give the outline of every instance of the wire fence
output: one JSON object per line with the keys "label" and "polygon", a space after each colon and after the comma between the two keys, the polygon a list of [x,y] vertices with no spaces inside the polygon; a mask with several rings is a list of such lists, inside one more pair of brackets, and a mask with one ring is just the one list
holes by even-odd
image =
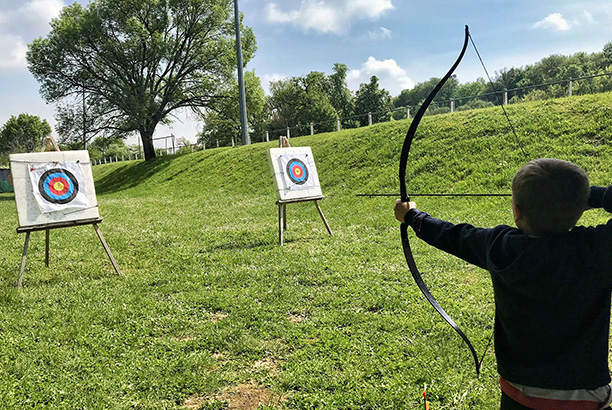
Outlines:
{"label": "wire fence", "polygon": [[[527,100],[567,97],[601,92],[612,91],[612,73],[602,73],[600,74],[592,75],[509,89],[504,89],[498,92],[494,91],[476,95],[453,98],[449,100],[436,101],[432,102],[432,107],[428,110],[428,114],[432,115],[495,105],[500,103],[506,105]],[[290,137],[294,136],[311,135],[322,132],[338,131],[348,128],[357,128],[363,124],[368,126],[380,122],[411,118],[411,113],[419,106],[403,106],[390,109],[380,111],[357,114],[349,117],[341,117],[331,120],[294,125],[266,131],[262,137],[262,141],[276,140],[283,136]],[[607,79],[601,84],[594,84],[590,81],[598,78]],[[501,97],[501,101],[496,101],[497,97]],[[538,90],[542,91],[540,93],[534,92]],[[467,104],[471,101],[476,103]]]}
{"label": "wire fence", "polygon": [[[556,98],[612,91],[612,73],[602,73],[594,75],[579,77],[516,88],[502,90],[432,102],[432,106],[428,110],[427,115],[432,115],[497,105],[494,103],[506,105],[522,101],[529,100]],[[259,141],[279,140],[283,135],[289,138],[293,137],[360,127],[393,120],[409,119],[418,106],[403,106],[375,112],[362,113],[319,122],[301,123],[283,128],[266,131]],[[156,153],[161,156],[207,149],[206,143],[176,146],[174,135],[166,137],[160,137],[167,145],[163,148],[156,148]],[[140,145],[137,152],[124,155],[108,155],[92,161],[93,165],[104,164],[123,161],[145,159]],[[219,140],[215,142],[209,142],[209,148],[219,147]],[[606,79],[600,84],[593,84],[594,79]],[[236,145],[232,137],[232,146]],[[168,146],[170,140],[172,145]]]}

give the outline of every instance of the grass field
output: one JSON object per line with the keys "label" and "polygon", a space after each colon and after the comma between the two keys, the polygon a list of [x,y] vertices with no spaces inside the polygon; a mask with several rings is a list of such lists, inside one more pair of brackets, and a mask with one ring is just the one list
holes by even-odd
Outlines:
{"label": "grass field", "polygon": [[[423,385],[427,384],[431,409],[496,409],[499,397],[493,347],[486,349],[481,376],[476,378],[471,356],[464,344],[428,304],[412,280],[401,251],[398,226],[392,214],[393,198],[356,198],[357,193],[398,192],[397,160],[410,121],[398,121],[354,130],[292,139],[292,146],[312,146],[325,198],[321,205],[335,235],[329,237],[312,202],[288,205],[288,227],[283,248],[278,246],[276,197],[265,151],[276,143],[263,143],[232,149],[216,149],[180,156],[95,166],[94,171],[103,232],[124,274],[116,276],[91,226],[51,231],[51,267],[44,266],[44,233],[32,234],[23,289],[15,288],[24,238],[15,231],[18,226],[13,194],[0,194],[0,408],[95,409],[253,409],[319,409],[415,409],[421,406]],[[423,192],[508,192],[512,175],[525,160],[498,108],[424,118],[409,156],[408,190]],[[612,182],[612,94],[507,106],[529,158],[556,157],[573,161],[588,170],[593,184],[606,185]],[[494,309],[491,286],[486,273],[413,240],[414,255],[433,294],[483,354],[492,331]],[[511,222],[510,198],[415,198],[421,209],[441,218],[487,226]],[[588,224],[606,221],[605,213],[593,210],[580,222]]]}

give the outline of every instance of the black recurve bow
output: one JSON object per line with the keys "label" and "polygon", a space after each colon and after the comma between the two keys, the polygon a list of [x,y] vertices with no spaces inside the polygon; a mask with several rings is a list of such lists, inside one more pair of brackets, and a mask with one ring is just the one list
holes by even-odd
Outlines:
{"label": "black recurve bow", "polygon": [[[461,61],[467,48],[470,36],[468,27],[466,24],[464,43],[461,52],[451,68],[436,86],[424,101],[414,118],[410,126],[404,141],[400,157],[399,172],[400,190],[401,202],[410,202],[405,179],[408,155],[417,129],[422,118],[435,96],[451,76]],[[417,267],[411,249],[408,234],[408,224],[402,223],[400,227],[402,244],[405,257],[409,268],[416,283],[423,294],[433,307],[456,332],[463,339],[473,356],[477,375],[478,377],[480,373],[480,364],[477,353],[469,339],[459,327],[440,305],[425,284]]]}

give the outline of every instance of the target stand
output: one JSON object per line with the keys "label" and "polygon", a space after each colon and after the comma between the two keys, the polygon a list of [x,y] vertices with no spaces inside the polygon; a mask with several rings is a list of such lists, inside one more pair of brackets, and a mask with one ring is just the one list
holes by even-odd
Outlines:
{"label": "target stand", "polygon": [[333,235],[331,229],[324,215],[318,202],[319,200],[325,198],[322,195],[317,197],[296,199],[288,200],[278,200],[277,204],[279,208],[279,245],[283,246],[284,242],[284,233],[287,229],[287,221],[286,208],[287,204],[300,202],[313,201],[322,220],[326,228],[329,235]]}
{"label": "target stand", "polygon": [[50,239],[50,230],[54,229],[78,226],[87,225],[93,225],[95,231],[114,268],[117,275],[121,275],[121,272],[114,257],[99,228],[98,224],[102,222],[103,218],[98,217],[93,219],[85,220],[79,220],[62,222],[43,226],[21,227],[17,228],[17,233],[24,233],[26,234],[20,270],[17,283],[17,287],[21,289],[23,276],[25,270],[27,253],[29,245],[30,234],[35,231],[45,231],[45,263],[46,267],[49,267],[50,255],[50,249],[49,245]]}
{"label": "target stand", "polygon": [[279,141],[281,148],[273,148],[268,150],[270,168],[275,177],[276,188],[278,200],[279,228],[279,245],[283,245],[284,232],[287,228],[287,214],[286,210],[287,204],[310,201],[314,202],[318,212],[325,225],[328,233],[332,235],[330,227],[322,211],[318,201],[324,198],[319,181],[316,167],[310,147],[290,147],[287,137],[282,137]]}
{"label": "target stand", "polygon": [[98,226],[103,220],[98,213],[98,208],[88,151],[60,151],[52,138],[47,138],[45,142],[48,150],[53,147],[56,151],[24,154],[13,154],[9,156],[13,179],[19,226],[16,233],[26,233],[17,286],[21,288],[31,232],[45,231],[46,240],[45,247],[45,265],[49,267],[50,230],[85,225],[92,225],[117,274],[122,274]]}

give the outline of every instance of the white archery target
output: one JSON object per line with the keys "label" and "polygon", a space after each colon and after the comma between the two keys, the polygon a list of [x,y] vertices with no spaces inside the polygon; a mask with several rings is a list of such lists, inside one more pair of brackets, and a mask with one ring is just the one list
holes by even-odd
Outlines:
{"label": "white archery target", "polygon": [[63,152],[48,152],[21,154],[9,155],[19,222],[20,227],[42,226],[57,223],[99,218],[97,203],[88,151],[65,151]]}
{"label": "white archery target", "polygon": [[303,199],[313,197],[322,196],[321,188],[312,152],[310,147],[289,147],[287,148],[273,148],[268,150],[269,161],[271,170],[275,177],[275,181],[278,199],[280,200]]}

